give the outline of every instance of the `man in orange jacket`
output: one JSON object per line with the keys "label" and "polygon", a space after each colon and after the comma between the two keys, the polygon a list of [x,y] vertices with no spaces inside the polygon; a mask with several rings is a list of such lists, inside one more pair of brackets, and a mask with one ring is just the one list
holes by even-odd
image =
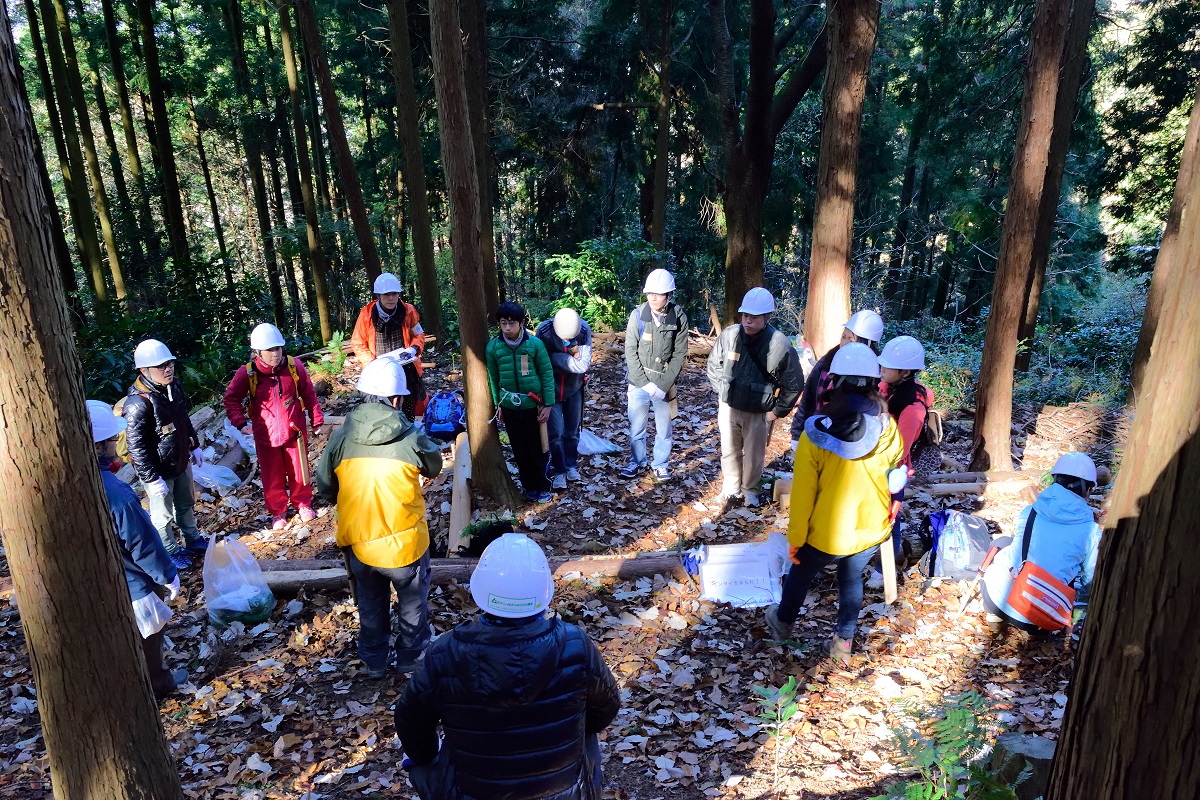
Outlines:
{"label": "man in orange jacket", "polygon": [[421,357],[426,342],[417,308],[402,300],[403,286],[393,273],[382,273],[374,282],[373,291],[377,298],[366,305],[361,311],[356,322],[351,341],[352,350],[364,367],[379,356],[404,348],[410,348],[415,358],[412,363],[404,365],[410,394],[406,395],[401,410],[410,421],[425,413],[426,395],[421,377]]}

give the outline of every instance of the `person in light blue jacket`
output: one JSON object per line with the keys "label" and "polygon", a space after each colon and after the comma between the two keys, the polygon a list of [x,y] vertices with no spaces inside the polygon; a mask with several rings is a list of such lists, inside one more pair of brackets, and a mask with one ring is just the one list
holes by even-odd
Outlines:
{"label": "person in light blue jacket", "polygon": [[991,622],[1006,622],[1026,631],[1038,630],[1037,626],[1010,606],[1007,599],[1021,565],[1022,540],[1031,511],[1036,511],[1030,537],[1028,559],[1066,584],[1076,586],[1076,605],[1086,602],[1096,563],[1101,530],[1086,499],[1096,484],[1096,466],[1084,453],[1066,453],[1058,459],[1051,471],[1055,482],[1040,493],[1035,502],[1021,511],[1016,520],[1012,536],[993,543],[1002,547],[984,574],[982,585],[982,598]]}

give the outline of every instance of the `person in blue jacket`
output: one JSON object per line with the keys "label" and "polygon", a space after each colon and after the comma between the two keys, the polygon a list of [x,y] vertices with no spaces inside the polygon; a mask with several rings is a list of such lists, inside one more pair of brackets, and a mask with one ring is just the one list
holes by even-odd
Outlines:
{"label": "person in blue jacket", "polygon": [[117,438],[127,425],[125,418],[115,415],[111,406],[99,400],[87,400],[99,471],[112,516],[125,576],[142,642],[147,669],[156,698],[161,699],[174,691],[189,678],[186,670],[169,671],[162,662],[163,632],[172,610],[163,602],[163,595],[170,602],[179,595],[180,584],[177,570],[150,519],[132,488],[111,473],[109,467],[116,454]]}
{"label": "person in blue jacket", "polygon": [[1076,584],[1076,606],[1086,602],[1095,569],[1101,530],[1086,499],[1097,482],[1096,466],[1086,454],[1073,452],[1059,457],[1051,471],[1054,482],[1039,494],[1035,501],[1020,512],[1015,522],[1012,536],[996,540],[994,544],[1002,547],[984,573],[981,592],[989,623],[996,626],[1006,623],[1025,631],[1040,630],[1031,621],[1010,606],[1007,598],[1021,566],[1022,540],[1031,511],[1036,511],[1030,535],[1028,559],[1067,585]]}

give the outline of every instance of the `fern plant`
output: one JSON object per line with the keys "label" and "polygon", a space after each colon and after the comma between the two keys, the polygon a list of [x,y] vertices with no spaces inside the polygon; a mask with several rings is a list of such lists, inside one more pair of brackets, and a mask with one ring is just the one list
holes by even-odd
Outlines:
{"label": "fern plant", "polygon": [[799,705],[797,698],[800,688],[793,674],[783,685],[776,687],[753,686],[752,690],[759,696],[757,701],[762,708],[757,717],[763,728],[767,729],[775,740],[773,785],[774,793],[778,795],[779,774],[782,745],[793,737],[786,732],[788,724],[798,711]]}

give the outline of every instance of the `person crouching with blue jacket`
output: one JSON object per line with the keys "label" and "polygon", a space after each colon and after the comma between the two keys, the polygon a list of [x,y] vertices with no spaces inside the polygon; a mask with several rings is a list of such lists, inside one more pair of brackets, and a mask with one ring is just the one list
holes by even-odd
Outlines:
{"label": "person crouching with blue jacket", "polygon": [[997,626],[1007,623],[1021,630],[1032,632],[1040,629],[1010,605],[1007,598],[1022,564],[1022,546],[1027,527],[1029,536],[1028,559],[1066,585],[1077,585],[1076,606],[1086,602],[1095,568],[1101,532],[1087,498],[1098,481],[1095,463],[1086,454],[1073,452],[1060,457],[1051,470],[1054,482],[1018,514],[1011,537],[998,538],[992,545],[1001,547],[983,575],[981,594],[990,625]]}
{"label": "person crouching with blue jacket", "polygon": [[187,681],[188,673],[184,670],[169,671],[163,664],[163,630],[173,614],[162,598],[172,601],[179,595],[180,585],[177,570],[150,519],[132,488],[111,473],[109,467],[116,454],[117,438],[127,425],[125,418],[115,415],[111,406],[99,400],[88,400],[87,404],[100,474],[109,505],[136,621],[142,640],[144,656],[155,697],[160,700]]}
{"label": "person crouching with blue jacket", "polygon": [[[621,706],[616,683],[598,648],[580,627],[545,614],[553,594],[553,577],[542,549],[524,534],[508,533],[489,544],[472,575],[469,590],[484,614],[433,641],[395,708],[395,729],[411,764],[409,776],[421,800],[593,800],[601,797],[602,781],[599,735],[615,718]],[[444,737],[439,743],[437,729],[440,722]]]}

